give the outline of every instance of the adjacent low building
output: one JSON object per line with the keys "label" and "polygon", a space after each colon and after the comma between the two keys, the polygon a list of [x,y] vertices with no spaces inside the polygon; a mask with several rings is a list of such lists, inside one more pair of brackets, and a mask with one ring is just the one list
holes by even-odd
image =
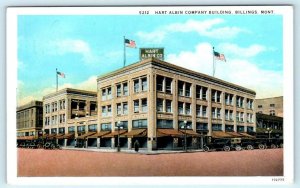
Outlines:
{"label": "adjacent low building", "polygon": [[43,121],[43,105],[42,101],[32,101],[24,105],[17,107],[16,113],[17,117],[16,119],[17,121],[17,138],[20,139],[33,139],[37,137],[39,133],[40,134],[42,135]]}
{"label": "adjacent low building", "polygon": [[275,97],[259,99],[256,99],[256,107],[257,105],[256,111],[257,113],[270,115],[273,116],[283,117],[283,96],[278,96],[280,97]]}
{"label": "adjacent low building", "polygon": [[97,101],[98,107],[98,122],[97,137],[100,146],[113,148],[118,146],[126,148],[132,148],[135,141],[138,140],[142,148],[148,148],[148,150],[161,149],[175,149],[182,148],[186,136],[187,146],[193,148],[199,148],[207,138],[214,137],[227,137],[247,135],[250,132],[255,132],[256,128],[255,99],[256,92],[240,86],[203,74],[156,59],[150,58],[136,63],[107,74],[98,77],[97,81],[98,95]]}
{"label": "adjacent low building", "polygon": [[[95,92],[75,89],[70,88],[66,88],[47,95],[43,97],[44,111],[43,118],[44,116],[43,129],[45,138],[50,139],[52,138],[57,140],[60,145],[65,146],[75,146],[75,138],[87,132],[87,125],[82,125],[74,120],[84,118],[97,117],[97,93]],[[93,124],[97,124],[97,120]]]}

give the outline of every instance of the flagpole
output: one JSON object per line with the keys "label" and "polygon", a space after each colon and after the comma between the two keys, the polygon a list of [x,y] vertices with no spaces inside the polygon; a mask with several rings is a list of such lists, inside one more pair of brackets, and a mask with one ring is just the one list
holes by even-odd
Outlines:
{"label": "flagpole", "polygon": [[125,67],[126,61],[126,51],[125,40],[125,36],[123,36],[124,38],[123,42],[124,46],[124,60],[123,67]]}
{"label": "flagpole", "polygon": [[58,90],[58,80],[57,67],[56,70],[56,93]]}
{"label": "flagpole", "polygon": [[214,46],[213,48],[213,54],[212,52],[213,56],[213,78],[215,74],[215,59],[214,50]]}

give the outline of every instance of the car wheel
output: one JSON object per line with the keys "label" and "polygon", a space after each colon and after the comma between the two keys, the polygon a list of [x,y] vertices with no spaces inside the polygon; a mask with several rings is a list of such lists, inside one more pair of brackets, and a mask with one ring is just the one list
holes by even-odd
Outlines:
{"label": "car wheel", "polygon": [[247,150],[253,150],[253,146],[251,145],[247,145]]}
{"label": "car wheel", "polygon": [[223,149],[225,151],[230,151],[230,147],[228,146],[224,146]]}
{"label": "car wheel", "polygon": [[204,145],[203,149],[206,153],[207,152],[209,151],[209,147],[205,146]]}
{"label": "car wheel", "polygon": [[243,148],[239,145],[238,144],[235,148],[236,151],[241,151],[242,149]]}
{"label": "car wheel", "polygon": [[265,145],[263,144],[259,144],[258,147],[260,149],[265,149]]}
{"label": "car wheel", "polygon": [[278,147],[274,144],[271,144],[271,149],[274,149]]}

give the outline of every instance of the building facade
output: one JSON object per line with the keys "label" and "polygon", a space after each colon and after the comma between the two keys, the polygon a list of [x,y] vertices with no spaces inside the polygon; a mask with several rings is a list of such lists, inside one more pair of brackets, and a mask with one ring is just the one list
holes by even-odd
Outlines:
{"label": "building facade", "polygon": [[[156,59],[152,58],[141,61],[105,75],[98,77],[97,81],[98,95],[97,101],[98,107],[98,124],[97,137],[100,147],[114,147],[118,146],[128,148],[132,148],[134,142],[138,140],[142,148],[148,148],[148,150],[170,148],[176,149],[182,147],[183,143],[190,147],[198,147],[206,137],[213,137],[236,136],[256,131],[255,92],[249,89],[203,74]],[[188,137],[184,142],[184,136]]]}
{"label": "building facade", "polygon": [[97,94],[96,92],[80,90],[76,89],[66,88],[53,93],[52,93],[43,97],[44,111],[43,115],[44,119],[43,124],[43,128],[44,134],[46,138],[55,138],[60,145],[67,146],[67,145],[74,146],[75,144],[75,138],[79,136],[84,133],[86,129],[85,125],[78,124],[75,120],[84,118],[88,119],[92,117],[97,117]]}
{"label": "building facade", "polygon": [[272,115],[263,114],[261,113],[257,113],[256,115],[257,123],[257,127],[256,134],[257,138],[262,137],[268,137],[270,136],[272,138],[283,138],[283,117],[276,116]]}
{"label": "building facade", "polygon": [[279,96],[279,97],[266,98],[262,99],[256,99],[257,111],[257,113],[265,114],[273,116],[276,116],[283,117],[283,96]]}
{"label": "building facade", "polygon": [[42,101],[32,101],[22,106],[17,107],[16,113],[17,117],[17,135],[18,139],[24,138],[32,138],[37,137],[43,126],[43,105]]}

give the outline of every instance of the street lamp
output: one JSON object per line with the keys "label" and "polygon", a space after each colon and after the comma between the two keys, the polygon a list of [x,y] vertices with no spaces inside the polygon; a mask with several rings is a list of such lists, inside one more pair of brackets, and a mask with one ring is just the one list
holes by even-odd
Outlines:
{"label": "street lamp", "polygon": [[117,123],[118,134],[118,138],[117,151],[120,152],[120,129],[123,129],[122,125],[121,127],[121,123],[119,120]]}
{"label": "street lamp", "polygon": [[187,122],[185,119],[184,124],[185,125],[180,127],[185,130],[184,139],[184,149],[186,153],[187,151],[187,133],[186,132],[187,128],[191,128],[188,126],[187,127]]}
{"label": "street lamp", "polygon": [[270,133],[273,131],[271,130],[270,130],[269,126],[267,129],[269,141],[270,139]]}

